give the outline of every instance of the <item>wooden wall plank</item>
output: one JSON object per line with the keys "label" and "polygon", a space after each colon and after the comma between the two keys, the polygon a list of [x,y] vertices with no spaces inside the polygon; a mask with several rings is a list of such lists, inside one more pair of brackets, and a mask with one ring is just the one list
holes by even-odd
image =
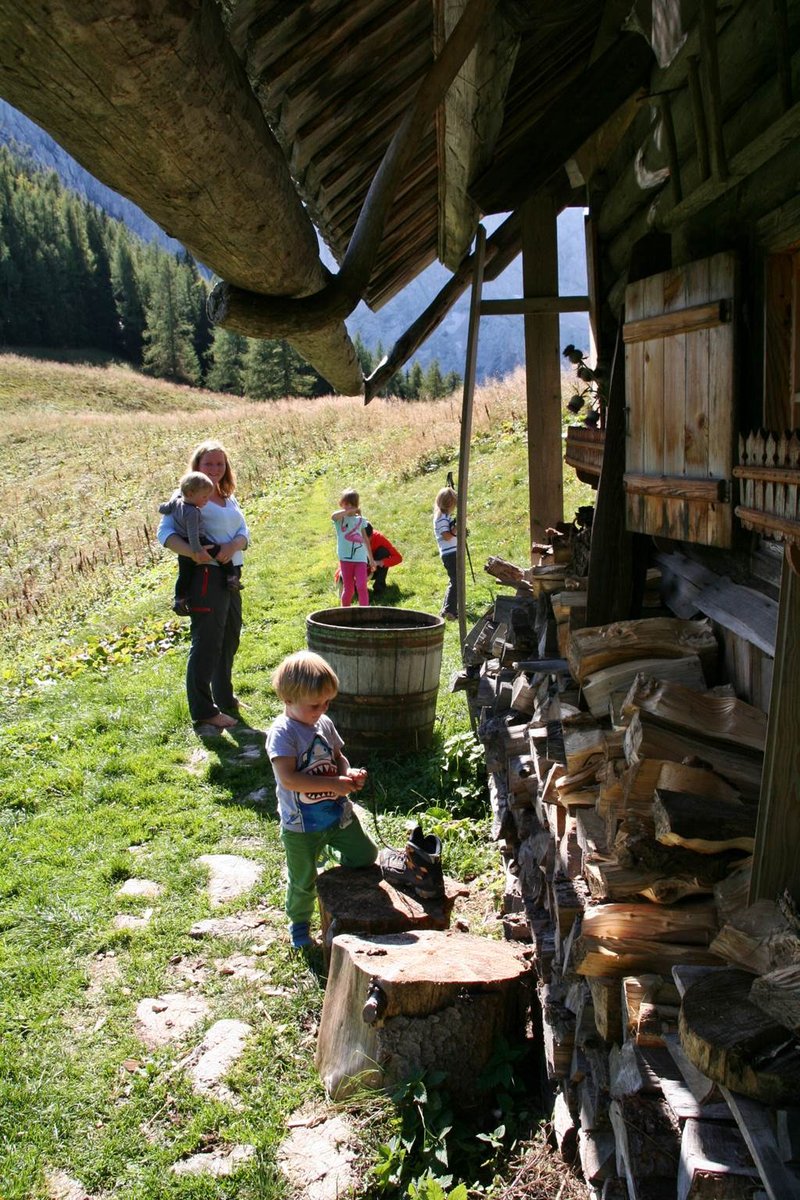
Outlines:
{"label": "wooden wall plank", "polygon": [[[684,452],[685,474],[694,477],[707,477],[709,460],[709,416],[706,406],[706,399],[709,394],[709,340],[712,335],[709,327],[696,327],[686,339],[686,401],[684,431]],[[690,502],[687,507],[688,540],[704,543],[708,542],[709,510],[707,506]],[[693,265],[689,289],[693,296],[709,294],[711,266],[707,259]]]}
{"label": "wooden wall plank", "polygon": [[[735,389],[734,322],[714,329],[709,335],[709,357],[708,426],[712,433],[708,446],[708,471],[711,476],[730,479],[734,454],[736,394]],[[721,253],[710,259],[710,291],[719,295],[718,289],[725,289],[725,294],[735,297],[738,293],[738,268],[735,256],[731,253]],[[730,494],[726,502],[711,508],[708,513],[708,536],[710,544],[720,547],[730,547],[732,540],[732,505]]]}
{"label": "wooden wall plank", "polygon": [[800,623],[800,580],[788,563],[784,562],[782,577],[773,683],[770,700],[765,757],[760,795],[756,842],[750,888],[750,904],[761,898],[774,900],[787,889],[795,902],[800,901],[800,855],[796,852],[800,841],[800,749],[796,732],[800,726],[800,690],[796,687],[800,674],[800,639],[795,635]]}
{"label": "wooden wall plank", "polygon": [[[626,455],[626,469],[633,473],[646,473],[645,450],[645,420],[646,406],[644,393],[645,377],[645,345],[637,342],[625,346],[625,383],[627,400]],[[626,294],[626,315],[633,320],[644,316],[645,298],[644,279],[629,285]],[[629,529],[642,530],[644,502],[639,495],[625,495],[626,515],[626,524]]]}
{"label": "wooden wall plank", "polygon": [[[662,472],[668,475],[684,474],[684,432],[686,416],[687,384],[686,372],[687,360],[687,334],[680,333],[664,341],[663,389],[663,416],[664,426]],[[690,297],[687,269],[676,268],[662,275],[664,313],[688,307],[694,301],[694,294]],[[658,532],[673,539],[688,540],[689,530],[686,504],[678,500],[665,500],[661,528]]]}

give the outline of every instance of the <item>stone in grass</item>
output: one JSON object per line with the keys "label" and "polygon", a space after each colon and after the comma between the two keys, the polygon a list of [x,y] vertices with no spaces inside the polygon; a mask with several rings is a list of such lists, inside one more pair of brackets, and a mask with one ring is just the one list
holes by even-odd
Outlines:
{"label": "stone in grass", "polygon": [[310,1114],[298,1113],[288,1121],[290,1135],[279,1147],[277,1160],[279,1168],[298,1195],[302,1195],[307,1200],[335,1200],[350,1193],[357,1183],[355,1167],[359,1140],[355,1128],[340,1114],[325,1117],[324,1113]]}
{"label": "stone in grass", "polygon": [[152,899],[157,898],[163,890],[162,886],[156,882],[151,880],[135,878],[128,878],[117,891],[116,896],[125,897]]}
{"label": "stone in grass", "polygon": [[48,1200],[93,1200],[86,1189],[64,1171],[59,1170],[45,1172],[45,1184],[47,1191]]}
{"label": "stone in grass", "polygon": [[232,1176],[240,1167],[253,1158],[256,1152],[252,1145],[241,1144],[227,1148],[220,1147],[213,1150],[196,1154],[173,1164],[171,1169],[174,1174],[181,1176],[194,1176],[206,1174],[216,1178]]}
{"label": "stone in grass", "polygon": [[148,908],[138,915],[128,914],[117,914],[112,921],[113,928],[120,930],[137,931],[147,926],[152,918],[154,909]]}
{"label": "stone in grass", "polygon": [[244,1022],[232,1019],[224,1019],[216,1022],[209,1028],[200,1044],[183,1062],[195,1091],[200,1094],[213,1096],[220,1100],[238,1106],[238,1099],[222,1081],[223,1076],[227,1073],[244,1051],[246,1040],[252,1032],[252,1027]]}
{"label": "stone in grass", "polygon": [[250,938],[255,930],[259,930],[260,936],[272,941],[277,935],[274,930],[261,929],[269,923],[270,915],[283,920],[283,914],[274,909],[269,912],[253,910],[218,918],[206,918],[194,923],[189,930],[189,935],[196,939],[207,937],[232,938]]}
{"label": "stone in grass", "polygon": [[262,787],[253,791],[245,796],[245,801],[254,805],[275,805],[275,791],[274,787]]}
{"label": "stone in grass", "polygon": [[189,995],[182,993],[167,993],[160,997],[143,999],[137,1004],[135,1029],[138,1037],[148,1048],[153,1049],[181,1038],[208,1014],[208,1004],[202,997]]}
{"label": "stone in grass", "polygon": [[253,888],[263,873],[263,865],[241,856],[224,854],[218,855],[201,855],[197,861],[208,868],[209,876],[207,891],[212,905],[220,905],[237,898]]}

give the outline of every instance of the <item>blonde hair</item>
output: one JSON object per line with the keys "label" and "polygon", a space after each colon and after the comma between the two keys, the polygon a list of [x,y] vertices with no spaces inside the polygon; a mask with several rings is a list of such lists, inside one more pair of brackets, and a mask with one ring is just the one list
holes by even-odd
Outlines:
{"label": "blonde hair", "polygon": [[200,495],[213,492],[214,488],[213,482],[208,476],[201,472],[197,471],[189,471],[179,480],[179,488],[183,497],[187,498],[194,495]]}
{"label": "blonde hair", "polygon": [[281,700],[290,704],[317,697],[332,692],[334,696],[339,692],[339,678],[326,661],[318,654],[308,651],[300,651],[286,657],[275,670],[272,677],[272,686]]}
{"label": "blonde hair", "polygon": [[353,489],[347,489],[341,493],[339,503],[342,505],[347,505],[353,507],[359,507],[359,493]]}
{"label": "blonde hair", "polygon": [[444,487],[437,494],[434,505],[434,515],[443,514],[449,514],[457,504],[457,494],[453,488],[449,487]]}
{"label": "blonde hair", "polygon": [[227,498],[235,492],[236,480],[227,452],[222,444],[215,440],[208,440],[199,444],[194,450],[191,455],[188,466],[188,471],[197,471],[200,462],[204,455],[213,452],[220,452],[225,456],[226,469],[217,486],[221,495]]}

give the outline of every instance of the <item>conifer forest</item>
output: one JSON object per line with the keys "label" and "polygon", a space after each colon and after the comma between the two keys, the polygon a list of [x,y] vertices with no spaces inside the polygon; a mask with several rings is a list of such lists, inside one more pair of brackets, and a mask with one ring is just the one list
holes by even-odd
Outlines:
{"label": "conifer forest", "polygon": [[[287,342],[250,339],[210,325],[205,304],[213,280],[206,278],[188,252],[174,254],[131,233],[125,224],[61,185],[56,172],[41,170],[10,147],[0,147],[0,346],[32,352],[77,353],[125,362],[151,375],[175,382],[261,399],[328,394],[328,384]],[[404,399],[437,398],[454,390],[461,382],[455,371],[444,375],[436,359],[424,370],[416,360],[391,380],[387,392]],[[368,374],[384,355],[382,345],[370,349],[356,334],[355,345],[364,373]]]}

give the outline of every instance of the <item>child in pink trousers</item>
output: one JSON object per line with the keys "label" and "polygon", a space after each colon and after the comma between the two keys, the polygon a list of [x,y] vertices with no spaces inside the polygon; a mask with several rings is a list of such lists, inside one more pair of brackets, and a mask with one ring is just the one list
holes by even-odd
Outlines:
{"label": "child in pink trousers", "polygon": [[367,586],[368,577],[376,569],[369,538],[366,531],[367,522],[361,514],[359,495],[355,490],[347,489],[342,494],[339,501],[340,507],[331,516],[337,535],[337,548],[343,586],[340,605],[347,608],[351,603],[356,591],[359,605],[368,607],[369,597]]}

